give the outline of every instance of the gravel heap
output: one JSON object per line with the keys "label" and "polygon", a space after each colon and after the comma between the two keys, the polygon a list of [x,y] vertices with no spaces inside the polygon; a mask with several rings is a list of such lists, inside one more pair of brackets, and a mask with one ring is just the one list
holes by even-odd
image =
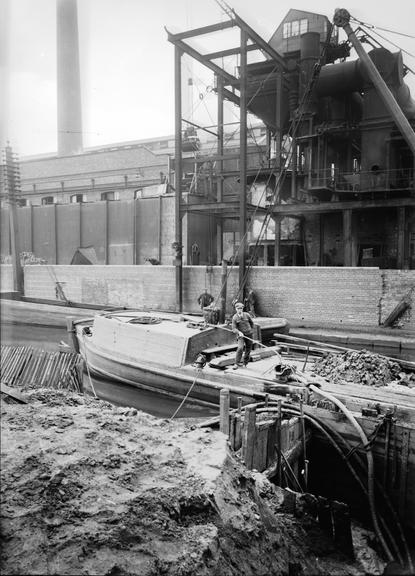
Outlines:
{"label": "gravel heap", "polygon": [[350,351],[339,354],[329,354],[316,362],[313,369],[315,373],[337,383],[346,382],[350,382],[377,387],[386,386],[392,383],[410,387],[415,387],[415,374],[403,371],[399,363],[377,354],[364,350],[359,351]]}

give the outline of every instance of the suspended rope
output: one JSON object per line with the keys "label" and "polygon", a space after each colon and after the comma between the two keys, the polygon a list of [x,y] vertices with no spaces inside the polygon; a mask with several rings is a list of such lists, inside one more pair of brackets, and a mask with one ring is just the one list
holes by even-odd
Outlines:
{"label": "suspended rope", "polygon": [[[371,29],[373,33],[380,37],[383,40],[387,42],[402,52],[411,57],[415,57],[413,54],[409,52],[402,48],[401,47],[385,37],[374,30]],[[368,33],[367,28],[363,31],[371,38],[381,46],[383,46],[381,44]]]}
{"label": "suspended rope", "polygon": [[361,21],[360,21],[352,16],[350,16],[350,20],[360,25],[374,30],[375,29],[381,30],[387,32],[409,38],[415,39],[415,36],[408,34],[388,29],[380,27]]}

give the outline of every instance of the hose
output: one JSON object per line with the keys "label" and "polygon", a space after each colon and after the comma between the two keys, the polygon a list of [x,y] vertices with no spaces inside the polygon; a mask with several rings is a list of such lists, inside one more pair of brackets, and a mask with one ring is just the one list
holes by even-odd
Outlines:
{"label": "hose", "polygon": [[352,414],[341,401],[331,394],[323,391],[319,388],[311,384],[309,386],[310,390],[335,404],[343,413],[359,435],[366,452],[367,462],[368,467],[367,472],[369,507],[375,532],[381,544],[386,556],[389,561],[393,561],[393,556],[382,535],[378,522],[375,505],[374,484],[374,464],[373,455],[366,435],[360,425]]}
{"label": "hose", "polygon": [[[347,456],[343,452],[338,444],[322,424],[315,418],[305,413],[304,417],[307,421],[311,422],[329,441],[341,458],[344,461],[350,472],[364,493],[368,498],[368,491],[360,477],[358,475]],[[395,541],[384,519],[380,516],[380,521],[384,530],[386,533],[395,551],[397,557],[400,563],[403,564],[403,559],[398,546]],[[295,408],[291,409],[284,408],[285,412],[298,415],[299,411]],[[331,428],[329,432],[334,432]]]}
{"label": "hose", "polygon": [[[368,498],[368,491],[348,459],[341,449],[338,443],[333,438],[320,421],[316,417],[305,414],[304,418],[315,426],[328,440],[345,463],[354,478],[364,493]],[[380,521],[394,549],[397,558],[400,563],[403,564],[403,559],[398,546],[385,521],[381,516]],[[292,405],[284,404],[283,409],[285,413],[296,415],[300,415],[300,412],[298,408]],[[408,558],[408,565],[412,566],[406,541],[402,533],[400,525],[398,527],[405,547],[405,551]],[[276,412],[279,408],[273,408],[271,403],[268,408],[260,408],[257,412]],[[330,428],[330,432],[338,436],[346,443],[337,432]],[[394,512],[393,508],[388,501],[389,505]],[[265,404],[263,402],[257,406]]]}

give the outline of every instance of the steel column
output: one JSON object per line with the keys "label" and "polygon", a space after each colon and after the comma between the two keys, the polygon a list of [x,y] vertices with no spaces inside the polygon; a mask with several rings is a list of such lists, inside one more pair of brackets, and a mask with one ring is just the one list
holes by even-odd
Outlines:
{"label": "steel column", "polygon": [[183,305],[182,292],[183,279],[182,234],[181,205],[182,189],[182,102],[181,79],[181,60],[183,52],[179,47],[175,46],[175,243],[176,249],[175,264],[176,306],[178,311],[182,312]]}
{"label": "steel column", "polygon": [[405,268],[405,248],[406,244],[405,240],[406,234],[405,235],[406,228],[405,224],[406,218],[405,219],[406,213],[405,207],[398,207],[397,210],[397,268],[401,269]]}
{"label": "steel column", "polygon": [[353,246],[352,237],[352,210],[343,210],[343,232],[344,254],[344,266],[347,267],[352,266],[352,250]]}
{"label": "steel column", "polygon": [[[279,216],[273,216],[275,228],[274,243],[274,266],[279,266],[280,264],[280,252],[281,230],[281,219],[283,219]],[[266,265],[265,262],[264,265]]]}
{"label": "steel column", "polygon": [[247,49],[246,51],[248,36],[246,32],[243,28],[241,34],[240,86],[240,211],[239,215],[240,219],[239,228],[240,239],[239,260],[239,297],[243,301],[244,293],[245,275],[247,251],[247,240],[246,236],[247,232],[246,219],[246,191],[247,169]]}
{"label": "steel column", "polygon": [[[223,158],[224,141],[224,105],[223,82],[222,77],[218,76],[216,78],[218,104],[217,109],[217,118],[218,122],[217,131],[217,153],[220,158]],[[217,263],[223,259],[223,225],[221,217],[217,218],[216,233],[216,244],[217,248],[216,251]],[[216,181],[217,183],[217,202],[223,202],[223,159],[218,161],[218,173]]]}

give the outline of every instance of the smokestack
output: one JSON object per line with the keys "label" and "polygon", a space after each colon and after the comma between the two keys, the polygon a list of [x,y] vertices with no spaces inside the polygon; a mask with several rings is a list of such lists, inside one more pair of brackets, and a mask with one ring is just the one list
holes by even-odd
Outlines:
{"label": "smokestack", "polygon": [[77,6],[77,0],[57,0],[57,108],[58,116],[57,120],[58,136],[58,155],[76,154],[81,152],[83,147],[82,136],[82,120],[80,74],[78,35]]}

